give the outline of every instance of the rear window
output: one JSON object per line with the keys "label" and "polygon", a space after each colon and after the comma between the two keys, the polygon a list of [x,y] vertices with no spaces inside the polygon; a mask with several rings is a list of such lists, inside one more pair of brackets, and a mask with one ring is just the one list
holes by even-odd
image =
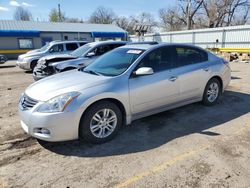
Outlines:
{"label": "rear window", "polygon": [[66,50],[69,51],[73,51],[78,48],[78,47],[77,43],[70,43],[66,44]]}
{"label": "rear window", "polygon": [[178,64],[177,66],[183,66],[193,64],[204,62],[208,60],[208,57],[207,53],[197,48],[187,47],[178,46],[177,48],[176,46],[176,58],[177,58],[175,62],[179,63]]}

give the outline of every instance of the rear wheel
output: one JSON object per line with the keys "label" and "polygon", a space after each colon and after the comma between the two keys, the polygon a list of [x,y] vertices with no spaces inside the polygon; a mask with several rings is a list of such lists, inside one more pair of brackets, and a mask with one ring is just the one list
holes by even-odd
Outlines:
{"label": "rear wheel", "polygon": [[220,82],[216,78],[212,78],[207,84],[203,95],[203,101],[202,99],[203,104],[208,105],[206,106],[210,106],[216,104],[221,94],[222,89],[221,86]]}
{"label": "rear wheel", "polygon": [[81,137],[88,142],[100,144],[110,140],[116,135],[120,128],[122,124],[122,114],[120,110],[114,103],[107,101],[103,101],[93,105],[86,111],[81,120],[79,132],[80,136]]}

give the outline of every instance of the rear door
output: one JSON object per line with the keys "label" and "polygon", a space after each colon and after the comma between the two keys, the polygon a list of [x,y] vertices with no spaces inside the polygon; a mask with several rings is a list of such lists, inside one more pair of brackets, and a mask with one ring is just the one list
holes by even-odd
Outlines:
{"label": "rear door", "polygon": [[65,48],[66,52],[71,52],[77,49],[78,48],[78,44],[76,43],[66,43],[65,46],[66,50]]}
{"label": "rear door", "polygon": [[194,99],[199,97],[202,96],[204,86],[209,78],[210,72],[208,58],[208,54],[204,51],[198,48],[186,46],[175,46],[175,57],[173,71],[175,71],[176,75],[179,82],[180,92],[180,101]]}
{"label": "rear door", "polygon": [[172,66],[173,57],[172,48],[170,47],[161,47],[147,54],[139,64],[135,70],[141,67],[150,67],[154,70],[154,74],[145,76],[132,77],[129,79],[130,97],[131,109],[133,114],[138,114],[149,111],[159,109],[167,105],[174,103],[178,100],[179,87],[178,80],[175,79],[175,73],[171,70]]}

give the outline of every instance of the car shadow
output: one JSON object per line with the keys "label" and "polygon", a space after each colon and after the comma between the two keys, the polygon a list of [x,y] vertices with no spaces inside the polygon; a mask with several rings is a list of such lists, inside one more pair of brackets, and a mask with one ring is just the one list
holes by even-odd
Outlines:
{"label": "car shadow", "polygon": [[0,65],[0,69],[9,68],[13,68],[17,66],[13,65]]}
{"label": "car shadow", "polygon": [[120,132],[116,138],[109,142],[99,145],[88,144],[79,140],[73,141],[55,143],[51,143],[39,141],[42,146],[47,149],[58,154],[69,156],[88,157],[98,157],[120,155],[145,151],[159,147],[174,139],[195,133],[202,134],[208,136],[219,136],[219,133],[206,130],[230,121],[250,112],[250,95],[238,92],[226,91],[220,100],[217,105],[209,107],[203,105],[199,103],[189,105],[154,115],[135,121],[129,126],[125,126]]}
{"label": "car shadow", "polygon": [[27,74],[33,74],[33,71],[32,70],[28,70],[24,72]]}

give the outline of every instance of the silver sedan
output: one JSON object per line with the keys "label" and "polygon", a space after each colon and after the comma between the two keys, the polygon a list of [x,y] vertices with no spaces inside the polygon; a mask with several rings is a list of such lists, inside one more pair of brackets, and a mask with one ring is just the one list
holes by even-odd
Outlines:
{"label": "silver sedan", "polygon": [[19,108],[22,128],[29,134],[39,139],[49,141],[62,141],[83,138],[88,142],[97,143],[103,143],[113,138],[117,133],[123,124],[130,124],[133,120],[174,108],[196,102],[201,101],[206,105],[214,105],[229,83],[231,76],[231,71],[228,62],[200,48],[191,45],[171,44],[166,44],[165,43],[152,45],[145,44],[141,45],[129,45],[118,48],[100,57],[87,67],[52,76],[37,82],[28,87],[20,99]]}

